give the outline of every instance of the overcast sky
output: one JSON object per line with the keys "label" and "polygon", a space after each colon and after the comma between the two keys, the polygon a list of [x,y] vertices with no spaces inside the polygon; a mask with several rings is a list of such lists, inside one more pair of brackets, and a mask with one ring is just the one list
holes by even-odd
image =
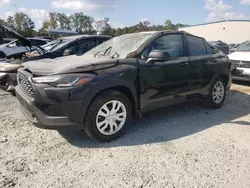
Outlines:
{"label": "overcast sky", "polygon": [[48,12],[54,11],[69,14],[76,12],[83,12],[95,18],[96,20],[100,19],[104,16],[110,18],[112,27],[117,27],[130,26],[135,24],[142,20],[149,20],[153,24],[162,24],[168,19],[175,23],[194,24],[231,19],[250,19],[250,0],[0,0],[0,18],[5,18],[15,12],[19,12],[21,11],[29,15],[36,24],[36,28],[40,27],[43,20],[48,19]]}

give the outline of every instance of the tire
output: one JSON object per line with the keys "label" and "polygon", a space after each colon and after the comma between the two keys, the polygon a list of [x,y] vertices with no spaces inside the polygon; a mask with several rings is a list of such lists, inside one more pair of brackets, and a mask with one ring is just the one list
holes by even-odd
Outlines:
{"label": "tire", "polygon": [[6,56],[6,54],[4,52],[0,51],[0,59],[3,58],[7,57]]}
{"label": "tire", "polygon": [[[205,106],[213,109],[217,109],[221,107],[223,104],[225,100],[226,95],[225,80],[220,77],[213,82],[213,83],[210,90],[209,94],[206,98],[203,103]],[[217,87],[217,92],[216,90]]]}
{"label": "tire", "polygon": [[[108,90],[103,92],[93,99],[93,101],[90,105],[86,116],[84,126],[84,130],[88,136],[97,141],[102,142],[107,142],[115,139],[121,135],[124,131],[127,126],[127,122],[131,119],[132,115],[132,111],[131,104],[128,98],[122,93],[118,91],[114,90]],[[113,111],[111,110],[113,106]],[[113,128],[113,133],[112,131]]]}

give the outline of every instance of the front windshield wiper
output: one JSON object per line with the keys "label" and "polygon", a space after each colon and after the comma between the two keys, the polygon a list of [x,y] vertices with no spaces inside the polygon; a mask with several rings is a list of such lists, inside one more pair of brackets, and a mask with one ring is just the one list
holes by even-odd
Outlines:
{"label": "front windshield wiper", "polygon": [[[102,56],[109,55],[110,52],[112,48],[112,46],[108,47],[107,49],[99,51],[93,55],[95,56],[93,57],[97,57],[97,55],[100,54],[99,56],[98,57]],[[99,53],[103,52],[104,50],[104,53],[102,54]]]}

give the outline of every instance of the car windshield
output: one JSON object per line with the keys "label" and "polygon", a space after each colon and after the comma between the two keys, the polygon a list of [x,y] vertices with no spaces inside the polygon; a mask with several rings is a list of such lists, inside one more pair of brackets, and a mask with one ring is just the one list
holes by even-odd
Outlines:
{"label": "car windshield", "polygon": [[250,41],[248,42],[247,42],[243,44],[240,46],[239,47],[237,50],[237,51],[246,52],[250,52]]}
{"label": "car windshield", "polygon": [[65,46],[74,40],[69,39],[65,40],[66,39],[58,39],[60,40],[53,41],[51,41],[55,43],[53,44],[52,45],[48,50],[48,51],[52,52],[57,50]]}
{"label": "car windshield", "polygon": [[56,41],[52,41],[42,46],[41,46],[46,52],[50,50],[54,47],[55,47],[60,44],[60,41],[58,40],[54,40]]}
{"label": "car windshield", "polygon": [[94,57],[106,56],[107,55],[112,56],[116,55],[116,57],[122,58],[126,58],[129,53],[133,52],[139,48],[146,40],[153,36],[154,32],[147,32],[143,33],[140,33],[126,34],[116,37],[113,38],[103,43],[84,54],[83,56],[88,56],[92,55]]}

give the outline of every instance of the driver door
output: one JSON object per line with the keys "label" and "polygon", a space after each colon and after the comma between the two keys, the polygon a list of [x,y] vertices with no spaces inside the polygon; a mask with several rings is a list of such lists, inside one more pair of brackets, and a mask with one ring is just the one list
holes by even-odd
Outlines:
{"label": "driver door", "polygon": [[[187,55],[186,48],[184,41],[184,36],[181,34],[167,34],[161,36],[153,41],[144,51],[142,54],[143,60],[142,61],[142,65],[140,69],[140,79],[141,107],[144,111],[148,111],[170,105],[176,102],[182,102],[185,98],[185,94],[188,90],[188,79],[189,65],[189,59]],[[148,55],[151,51],[156,49],[163,50],[169,53],[170,59],[171,60],[163,62],[155,61],[152,63],[147,64],[146,61]]]}

